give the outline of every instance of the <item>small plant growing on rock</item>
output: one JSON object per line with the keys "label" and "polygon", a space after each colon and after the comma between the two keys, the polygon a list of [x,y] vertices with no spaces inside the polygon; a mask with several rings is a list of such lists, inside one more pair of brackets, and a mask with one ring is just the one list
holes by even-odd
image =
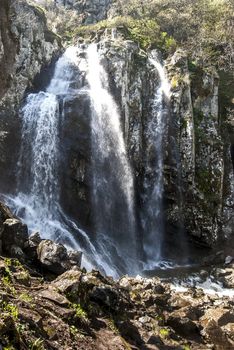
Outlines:
{"label": "small plant growing on rock", "polygon": [[17,306],[10,303],[8,303],[4,301],[3,300],[0,304],[0,307],[4,313],[8,314],[12,317],[14,321],[17,321],[18,319],[18,310]]}
{"label": "small plant growing on rock", "polygon": [[77,338],[81,339],[85,338],[85,335],[81,333],[81,331],[76,328],[76,327],[72,325],[70,328],[70,332],[73,337],[77,337]]}
{"label": "small plant growing on rock", "polygon": [[184,345],[183,348],[183,350],[190,350],[190,346],[186,345]]}
{"label": "small plant growing on rock", "polygon": [[111,318],[109,324],[110,329],[116,334],[119,335],[119,331],[115,324],[114,320],[112,319],[114,318]]}
{"label": "small plant growing on rock", "polygon": [[43,350],[45,349],[43,344],[43,340],[39,338],[35,340],[34,343],[31,344],[30,349],[31,350]]}
{"label": "small plant growing on rock", "polygon": [[162,330],[161,328],[159,332],[161,337],[165,338],[169,336],[169,330],[165,328],[162,328]]}
{"label": "small plant growing on rock", "polygon": [[19,299],[22,301],[29,303],[33,302],[32,301],[32,298],[27,294],[25,293],[23,293],[19,295]]}
{"label": "small plant growing on rock", "polygon": [[82,308],[80,304],[72,304],[71,306],[75,311],[75,316],[78,318],[86,321],[88,318],[87,319],[87,314]]}

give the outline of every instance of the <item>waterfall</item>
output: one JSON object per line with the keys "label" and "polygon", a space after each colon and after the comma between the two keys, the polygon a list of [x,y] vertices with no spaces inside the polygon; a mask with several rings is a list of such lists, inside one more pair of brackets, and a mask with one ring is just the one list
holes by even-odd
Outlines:
{"label": "waterfall", "polygon": [[64,242],[68,241],[70,245],[76,245],[71,235],[65,234],[59,222],[59,194],[60,190],[59,185],[59,127],[61,112],[60,113],[59,103],[63,96],[73,93],[71,86],[73,75],[73,67],[76,63],[76,49],[73,47],[69,47],[56,64],[54,75],[50,83],[45,92],[33,93],[28,95],[26,102],[21,110],[22,126],[22,143],[20,153],[20,158],[18,164],[18,186],[17,190],[18,194],[14,201],[17,207],[17,214],[23,218],[31,230],[39,230],[42,236],[50,239],[58,240],[61,235]]}
{"label": "waterfall", "polygon": [[[108,77],[102,65],[96,45],[69,47],[56,63],[54,74],[47,90],[29,94],[20,114],[22,122],[22,141],[18,166],[18,177],[17,196],[7,196],[8,203],[26,223],[31,231],[38,230],[43,238],[49,238],[62,243],[71,248],[84,251],[84,266],[88,268],[97,267],[108,274],[116,277],[124,273],[136,273],[137,264],[135,230],[133,177],[126,150],[117,106],[109,91]],[[65,120],[70,114],[65,111],[66,102],[74,98],[79,109],[79,97],[83,93],[90,99],[91,109],[91,148],[92,188],[92,218],[95,232],[87,234],[72,220],[66,216],[60,205],[60,157],[63,125]]]}
{"label": "waterfall", "polygon": [[144,198],[143,196],[144,205],[142,217],[143,234],[143,246],[146,258],[145,269],[152,269],[163,259],[161,252],[163,241],[164,232],[163,213],[163,176],[164,154],[164,143],[166,131],[168,107],[166,103],[170,96],[170,85],[166,77],[163,65],[160,62],[155,51],[153,51],[151,56],[149,59],[150,63],[157,72],[159,83],[156,88],[152,103],[150,119],[147,125],[146,136],[147,134],[147,145],[145,164],[146,173],[145,174],[143,186],[144,190]]}
{"label": "waterfall", "polygon": [[121,129],[120,116],[117,106],[109,91],[108,76],[101,62],[96,45],[92,44],[87,48],[88,71],[87,77],[90,88],[90,94],[92,106],[92,120],[91,124],[92,134],[92,160],[93,178],[92,191],[93,217],[95,228],[97,245],[102,253],[104,249],[105,251],[109,252],[109,260],[112,265],[119,266],[121,272],[135,273],[137,264],[135,228],[134,209],[134,188],[132,171],[130,167],[124,142],[123,133]]}
{"label": "waterfall", "polygon": [[17,196],[7,196],[5,197],[8,204],[15,212],[28,226],[30,231],[39,231],[42,237],[51,239],[63,243],[69,248],[80,250],[84,252],[83,264],[86,268],[90,269],[95,266],[100,268],[110,275],[116,276],[115,268],[106,263],[105,259],[97,251],[87,234],[77,226],[77,224],[65,215],[60,206],[60,181],[59,177],[60,143],[60,131],[65,115],[63,108],[66,98],[77,95],[82,84],[79,80],[79,69],[83,62],[78,60],[78,51],[77,47],[69,47],[57,62],[55,67],[55,71],[51,81],[45,92],[41,91],[37,93],[29,94],[23,107],[20,114],[22,119],[22,141],[18,166],[18,177]]}
{"label": "waterfall", "polygon": [[55,211],[53,207],[58,201],[58,171],[57,167],[58,159],[58,140],[59,102],[55,94],[44,92],[40,92],[37,94],[30,94],[27,98],[26,104],[22,110],[23,125],[22,132],[22,142],[21,156],[19,162],[19,191],[21,187],[20,183],[27,181],[27,189],[30,194],[28,199],[34,209],[38,211],[37,219],[40,221],[33,224],[42,224],[41,219],[48,217],[52,220],[52,215]]}

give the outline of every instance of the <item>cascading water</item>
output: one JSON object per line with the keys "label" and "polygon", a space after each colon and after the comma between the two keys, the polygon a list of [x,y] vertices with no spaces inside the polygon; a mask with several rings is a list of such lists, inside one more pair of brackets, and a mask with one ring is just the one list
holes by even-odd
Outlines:
{"label": "cascading water", "polygon": [[[137,264],[136,251],[134,210],[133,199],[133,178],[127,157],[121,125],[117,106],[108,90],[108,79],[107,74],[100,62],[97,46],[93,45],[68,48],[56,64],[54,75],[47,89],[38,93],[29,94],[21,111],[22,123],[22,142],[18,167],[18,185],[16,197],[8,197],[8,203],[27,224],[30,230],[39,230],[42,236],[61,242],[72,248],[84,250],[86,267],[96,266],[115,277],[123,273],[135,273]],[[59,175],[61,131],[64,121],[67,117],[65,108],[66,100],[74,97],[79,100],[79,94],[85,94],[90,97],[92,109],[91,123],[92,147],[92,161],[93,177],[92,186],[93,218],[95,226],[95,233],[92,239],[71,220],[64,214],[60,206],[60,179]]]}
{"label": "cascading water", "polygon": [[164,159],[163,144],[165,137],[168,111],[167,102],[170,96],[170,85],[167,79],[163,66],[157,56],[157,52],[153,51],[149,60],[151,65],[155,68],[159,79],[159,83],[156,89],[154,97],[152,101],[152,109],[146,132],[147,137],[146,141],[148,148],[146,153],[145,166],[146,171],[143,185],[144,189],[144,206],[142,216],[142,224],[144,233],[143,240],[143,246],[146,258],[145,269],[153,269],[162,259],[161,251],[164,233],[162,208],[163,202],[163,161]]}
{"label": "cascading water", "polygon": [[76,246],[75,242],[70,235],[64,233],[59,221],[59,177],[58,173],[59,145],[59,128],[60,114],[59,102],[65,95],[73,93],[70,89],[73,75],[72,68],[76,61],[76,49],[71,46],[58,61],[56,65],[54,76],[45,92],[42,91],[35,94],[29,94],[25,104],[21,111],[22,121],[22,142],[18,167],[18,195],[14,200],[17,210],[18,215],[22,216],[30,229],[39,229],[43,237],[49,237],[58,241],[61,235],[64,242],[68,241],[69,245]]}
{"label": "cascading water", "polygon": [[22,121],[22,142],[18,167],[18,182],[17,191],[18,195],[15,197],[10,196],[6,197],[9,206],[13,208],[18,216],[22,218],[26,223],[31,231],[35,230],[39,230],[42,237],[51,239],[61,242],[74,249],[82,250],[85,254],[83,261],[85,267],[90,268],[93,266],[98,266],[111,275],[115,275],[115,269],[110,266],[97,252],[88,235],[63,213],[59,203],[60,198],[59,174],[60,128],[65,116],[63,108],[66,98],[79,94],[79,90],[82,85],[79,80],[79,64],[84,63],[78,60],[78,51],[77,47],[69,47],[58,61],[56,65],[54,75],[46,91],[28,95],[26,102],[21,111]]}
{"label": "cascading water", "polygon": [[109,91],[109,86],[107,73],[101,63],[96,44],[91,44],[87,50],[88,70],[87,78],[90,86],[90,94],[92,106],[92,143],[93,195],[93,213],[96,235],[96,241],[101,253],[108,250],[110,263],[119,266],[119,271],[132,273],[136,272],[137,263],[135,230],[134,207],[134,199],[133,178],[127,155],[120,123],[120,117],[117,106]]}

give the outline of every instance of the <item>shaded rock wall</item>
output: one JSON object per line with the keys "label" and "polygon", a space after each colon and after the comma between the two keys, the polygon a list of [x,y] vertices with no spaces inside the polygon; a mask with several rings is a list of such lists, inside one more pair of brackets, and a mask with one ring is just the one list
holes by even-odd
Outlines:
{"label": "shaded rock wall", "polygon": [[[167,67],[172,86],[171,111],[172,109],[171,122],[174,127],[171,131],[171,138],[176,137],[175,147],[177,147],[181,164],[182,212],[181,218],[184,224],[184,228],[198,243],[208,246],[213,246],[224,237],[223,204],[230,196],[230,188],[232,175],[230,154],[224,147],[228,134],[220,117],[219,102],[219,76],[213,67],[203,68],[199,66],[192,65],[188,60],[185,53],[179,50],[168,61]],[[178,199],[177,194],[170,185],[170,178],[166,187],[166,193],[172,201],[168,207],[169,221],[173,225],[178,217]],[[224,190],[224,176],[227,177],[226,186],[229,190]],[[172,166],[169,175],[173,174]],[[229,228],[229,238],[232,233]]]}
{"label": "shaded rock wall", "polygon": [[7,1],[3,0],[0,4],[0,103],[0,149],[1,153],[0,158],[0,191],[6,191],[11,189],[7,186],[11,186],[14,182],[14,174],[13,170],[20,139],[19,131],[20,129],[20,121],[18,117],[18,110],[26,89],[32,86],[35,76],[41,71],[42,67],[50,63],[53,56],[57,54],[60,49],[59,43],[56,36],[47,29],[45,16],[41,10],[29,5],[24,1]]}
{"label": "shaded rock wall", "polygon": [[107,18],[108,11],[110,8],[111,3],[112,4],[113,0],[81,0],[77,1],[71,0],[60,0],[61,3],[64,2],[66,6],[71,8],[77,11],[77,13],[82,15],[83,23],[88,24],[97,22]]}

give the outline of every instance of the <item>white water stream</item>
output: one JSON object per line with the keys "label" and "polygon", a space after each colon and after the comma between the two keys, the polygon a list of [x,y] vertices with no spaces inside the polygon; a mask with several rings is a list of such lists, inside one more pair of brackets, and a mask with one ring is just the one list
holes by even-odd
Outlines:
{"label": "white water stream", "polygon": [[134,211],[134,199],[133,176],[129,163],[120,121],[120,114],[117,106],[109,90],[109,85],[108,76],[101,62],[100,56],[97,49],[97,45],[91,44],[87,50],[88,72],[87,78],[90,88],[90,92],[92,111],[92,120],[91,124],[92,136],[92,162],[93,174],[92,199],[95,229],[97,233],[97,245],[104,247],[109,253],[109,262],[117,266],[122,259],[125,271],[131,274],[136,272],[137,261],[136,250],[135,224]]}
{"label": "white water stream", "polygon": [[163,264],[162,259],[161,251],[163,240],[164,232],[162,212],[163,212],[163,176],[164,154],[164,145],[165,135],[167,131],[167,116],[168,110],[166,101],[170,98],[170,85],[166,76],[164,68],[157,56],[157,52],[153,51],[149,61],[156,71],[158,76],[159,82],[156,88],[154,98],[152,102],[152,107],[150,119],[147,125],[146,133],[147,137],[148,149],[146,153],[146,173],[144,181],[144,189],[145,193],[144,200],[143,218],[142,221],[144,233],[143,242],[144,249],[146,256],[146,263],[144,268],[149,270],[154,268],[159,264]]}

